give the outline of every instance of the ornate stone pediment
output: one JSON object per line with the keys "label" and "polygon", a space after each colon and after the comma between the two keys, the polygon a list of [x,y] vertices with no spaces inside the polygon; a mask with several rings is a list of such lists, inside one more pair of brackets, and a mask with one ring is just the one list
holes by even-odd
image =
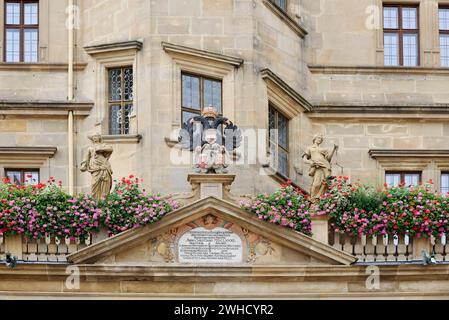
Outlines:
{"label": "ornate stone pediment", "polygon": [[78,264],[133,265],[138,266],[177,265],[214,266],[268,265],[272,266],[285,265],[349,265],[357,259],[350,255],[295,231],[261,221],[251,214],[226,201],[214,197],[210,197],[194,203],[169,214],[160,221],[144,228],[131,230],[88,247],[67,257],[70,262]]}

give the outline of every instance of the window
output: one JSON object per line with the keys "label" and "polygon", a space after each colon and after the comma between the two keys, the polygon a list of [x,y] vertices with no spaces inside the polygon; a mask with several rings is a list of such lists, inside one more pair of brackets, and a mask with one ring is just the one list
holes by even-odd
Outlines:
{"label": "window", "polygon": [[222,82],[223,81],[184,73],[182,75],[182,122],[186,123],[193,117],[201,115],[203,109],[212,106],[218,114],[222,114]]}
{"label": "window", "polygon": [[38,61],[38,48],[39,12],[39,6],[38,1],[22,0],[9,0],[5,2],[5,28],[4,35],[5,39],[4,60],[7,62],[21,62],[32,63]]}
{"label": "window", "polygon": [[449,7],[445,8],[439,8],[439,21],[440,45],[441,65],[443,67],[449,67]]}
{"label": "window", "polygon": [[419,66],[419,26],[418,7],[406,5],[384,5],[383,11],[384,19],[384,66]]}
{"label": "window", "polygon": [[284,11],[287,11],[287,0],[271,0],[275,5]]}
{"label": "window", "polygon": [[108,101],[109,115],[109,131],[111,135],[126,135],[130,133],[130,120],[133,109],[133,67],[123,67],[121,68],[108,69],[109,79],[109,97]]}
{"label": "window", "polygon": [[39,170],[33,169],[5,169],[5,175],[11,182],[17,185],[25,185],[23,184],[35,185],[39,183],[40,181],[40,174]]}
{"label": "window", "polygon": [[421,181],[421,172],[387,172],[385,177],[386,183],[389,187],[394,187],[399,185],[400,184],[405,184],[405,186],[417,186]]}
{"label": "window", "polygon": [[272,162],[277,169],[277,173],[281,174],[282,176],[287,178],[289,175],[289,120],[272,106],[270,106],[269,109],[269,148],[272,159]]}
{"label": "window", "polygon": [[443,172],[441,175],[441,194],[446,195],[449,193],[449,172]]}

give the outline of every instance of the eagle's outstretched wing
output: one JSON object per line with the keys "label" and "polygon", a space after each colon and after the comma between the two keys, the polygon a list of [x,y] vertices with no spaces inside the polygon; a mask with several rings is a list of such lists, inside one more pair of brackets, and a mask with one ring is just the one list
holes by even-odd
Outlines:
{"label": "eagle's outstretched wing", "polygon": [[230,121],[228,121],[226,126],[224,130],[224,136],[223,140],[226,150],[231,151],[232,151],[240,147],[242,139],[242,134],[241,129],[236,126]]}

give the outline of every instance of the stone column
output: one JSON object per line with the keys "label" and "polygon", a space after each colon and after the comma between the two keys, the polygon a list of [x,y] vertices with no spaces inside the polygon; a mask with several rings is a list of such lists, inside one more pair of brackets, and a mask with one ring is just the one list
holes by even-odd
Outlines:
{"label": "stone column", "polygon": [[327,215],[312,215],[312,234],[313,232],[312,238],[326,244],[329,244],[329,216]]}
{"label": "stone column", "polygon": [[197,196],[198,199],[202,199],[210,197],[215,197],[226,200],[228,197],[229,190],[231,185],[235,179],[235,175],[227,174],[190,174],[188,177],[188,181],[192,186],[193,190],[198,193]]}
{"label": "stone column", "polygon": [[10,253],[12,256],[16,256],[18,260],[23,260],[23,249],[22,244],[23,244],[21,235],[9,235],[4,238],[5,243],[5,251],[6,253]]}

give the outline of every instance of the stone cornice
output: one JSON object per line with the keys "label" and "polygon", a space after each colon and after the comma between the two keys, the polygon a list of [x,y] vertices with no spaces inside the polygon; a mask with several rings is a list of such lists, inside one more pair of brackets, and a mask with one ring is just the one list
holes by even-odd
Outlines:
{"label": "stone cornice", "polygon": [[283,21],[287,24],[288,27],[296,33],[299,37],[304,38],[308,33],[304,27],[293,19],[289,14],[285,12],[269,0],[262,0],[263,4],[269,9],[277,16]]}
{"label": "stone cornice", "polygon": [[102,135],[102,137],[103,141],[108,143],[115,144],[136,144],[140,142],[142,138],[142,136],[138,134],[133,134],[135,135]]}
{"label": "stone cornice", "polygon": [[415,119],[420,120],[424,119],[433,120],[449,119],[449,104],[440,104],[436,103],[426,104],[400,104],[388,103],[382,104],[362,103],[364,102],[356,103],[347,102],[349,103],[318,103],[314,104],[313,112],[308,114],[309,117],[314,118],[336,118],[334,119],[343,118],[374,119],[384,119],[388,118],[407,119],[411,120]]}
{"label": "stone cornice", "polygon": [[161,44],[165,52],[169,53],[175,53],[195,57],[201,58],[223,63],[231,65],[238,68],[245,63],[243,59],[236,57],[217,53],[188,47],[174,44],[165,42],[162,42]]}
{"label": "stone cornice", "polygon": [[[10,63],[0,62],[0,71],[13,71],[36,72],[68,72],[68,64],[60,63]],[[86,67],[88,63],[77,63],[73,66],[75,71],[83,71]]]}
{"label": "stone cornice", "polygon": [[449,75],[449,68],[416,67],[401,67],[379,66],[347,66],[325,65],[309,65],[308,67],[312,74],[324,74],[335,75],[339,74],[346,75],[362,74],[371,75],[381,75],[383,74],[392,75],[396,74],[401,75],[405,74],[408,75]]}
{"label": "stone cornice", "polygon": [[396,158],[400,157],[415,158],[449,158],[449,150],[424,149],[420,150],[414,149],[369,149],[369,154],[372,158],[376,159],[381,158]]}
{"label": "stone cornice", "polygon": [[57,147],[22,147],[0,146],[0,157],[8,156],[19,157],[53,158],[57,151]]}
{"label": "stone cornice", "polygon": [[309,112],[313,110],[312,104],[308,101],[301,95],[291,87],[284,81],[268,68],[265,68],[260,71],[262,77],[266,82],[270,82],[280,89],[284,94],[288,96],[292,99],[301,107],[305,110]]}
{"label": "stone cornice", "polygon": [[44,116],[62,116],[67,115],[69,111],[73,111],[75,116],[89,116],[94,104],[93,102],[80,102],[58,101],[51,101],[47,102],[43,101],[0,101],[0,115],[21,115]]}
{"label": "stone cornice", "polygon": [[140,51],[143,46],[143,43],[139,41],[135,40],[134,41],[130,41],[114,43],[97,45],[87,46],[84,47],[84,50],[90,55],[95,55],[99,54],[115,52],[120,51],[131,50]]}

